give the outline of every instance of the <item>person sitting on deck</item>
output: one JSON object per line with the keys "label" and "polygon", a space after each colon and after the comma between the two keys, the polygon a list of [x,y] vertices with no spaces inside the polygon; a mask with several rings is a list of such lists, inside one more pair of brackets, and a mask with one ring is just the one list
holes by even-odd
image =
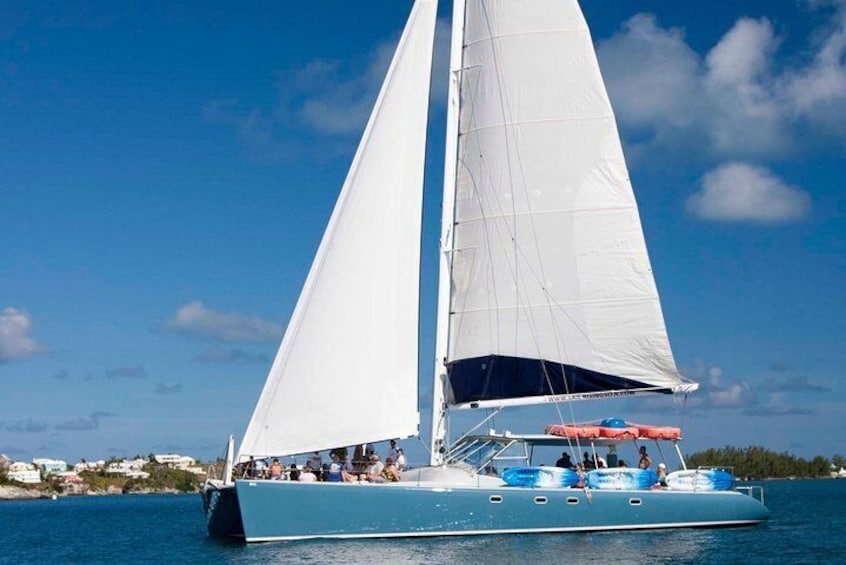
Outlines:
{"label": "person sitting on deck", "polygon": [[296,464],[294,463],[290,464],[289,479],[292,481],[297,481],[299,480],[300,472],[297,468]]}
{"label": "person sitting on deck", "polygon": [[595,468],[595,461],[590,457],[588,452],[585,452],[584,455],[582,464],[586,470],[590,470]]}
{"label": "person sitting on deck", "polygon": [[620,468],[626,467],[628,466],[626,462],[626,461],[621,459],[618,463],[618,467],[622,467]]}
{"label": "person sitting on deck", "polygon": [[270,466],[269,471],[269,479],[274,480],[282,480],[284,470],[278,459],[274,458]]}
{"label": "person sitting on deck", "polygon": [[328,467],[326,480],[329,482],[353,482],[354,478],[347,473],[346,466],[344,462],[339,459],[339,455],[336,453],[331,453],[332,462]]}
{"label": "person sitting on deck", "polygon": [[384,464],[380,460],[379,456],[375,454],[370,455],[370,464],[365,467],[364,472],[364,479],[370,482],[384,482],[384,479],[381,474],[384,468]]}
{"label": "person sitting on deck", "polygon": [[268,475],[268,462],[264,459],[253,459],[252,462],[253,465],[252,478],[265,479]]}
{"label": "person sitting on deck", "polygon": [[317,477],[314,473],[310,463],[307,463],[303,470],[299,473],[298,482],[317,482]]}
{"label": "person sitting on deck", "polygon": [[386,458],[386,463],[380,475],[388,482],[400,482],[400,471],[398,470],[391,457]]}
{"label": "person sitting on deck", "polygon": [[661,488],[665,488],[668,486],[667,481],[667,471],[665,463],[658,463],[658,482],[656,483],[656,487]]}
{"label": "person sitting on deck", "polygon": [[578,475],[578,481],[573,488],[584,488],[586,484],[586,473],[582,464],[580,463],[575,465],[575,470]]}
{"label": "person sitting on deck", "polygon": [[346,465],[349,458],[349,453],[348,448],[344,447],[336,448],[330,451],[330,459],[332,454],[337,455],[339,461]]}
{"label": "person sitting on deck", "polygon": [[403,448],[397,448],[397,456],[395,459],[395,463],[397,467],[401,472],[405,470],[407,465],[406,459],[403,452]]}
{"label": "person sitting on deck", "polygon": [[565,451],[566,452],[562,452],[562,456],[557,461],[555,465],[556,467],[563,468],[572,469],[573,465],[569,454]]}
{"label": "person sitting on deck", "polygon": [[352,467],[353,473],[357,475],[361,473],[366,462],[364,459],[365,446],[364,444],[360,444],[355,446],[352,457]]}
{"label": "person sitting on deck", "polygon": [[639,448],[640,458],[638,465],[639,469],[649,469],[652,463],[651,459],[647,453],[645,445]]}

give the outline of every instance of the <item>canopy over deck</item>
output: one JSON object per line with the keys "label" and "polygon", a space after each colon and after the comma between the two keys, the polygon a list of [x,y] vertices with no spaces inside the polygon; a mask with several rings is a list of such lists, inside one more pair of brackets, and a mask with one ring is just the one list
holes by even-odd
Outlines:
{"label": "canopy over deck", "polygon": [[[468,435],[456,441],[446,456],[446,463],[454,465],[466,465],[482,473],[494,472],[494,468],[501,463],[507,466],[530,465],[535,447],[557,447],[562,449],[589,448],[595,452],[596,448],[606,447],[611,448],[628,443],[638,445],[641,441],[670,442],[682,468],[687,468],[679,446],[680,438],[669,439],[636,437],[621,437],[573,438],[547,434],[514,434],[509,431],[498,433],[491,429],[487,433]],[[659,444],[659,452],[664,453]]]}
{"label": "canopy over deck", "polygon": [[[566,446],[577,443],[576,438],[570,438],[547,434],[515,434],[508,431],[497,433],[492,430],[488,433],[468,436],[456,443],[456,447],[462,444],[473,442],[485,442],[502,444],[511,443],[524,443],[530,446]],[[680,439],[655,439],[642,437],[636,438],[601,438],[578,438],[578,444],[592,444],[598,447],[608,447],[640,441],[666,441],[674,443],[681,441]]]}

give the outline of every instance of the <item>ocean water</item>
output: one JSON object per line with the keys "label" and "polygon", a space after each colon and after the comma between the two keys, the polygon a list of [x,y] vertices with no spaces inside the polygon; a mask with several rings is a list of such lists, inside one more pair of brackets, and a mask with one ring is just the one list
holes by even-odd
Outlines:
{"label": "ocean water", "polygon": [[[529,562],[566,563],[663,564],[846,563],[846,480],[823,480],[815,481],[773,481],[762,483],[772,520],[765,525],[743,528],[670,530],[610,533],[509,535],[416,539],[287,542],[249,545],[207,538],[200,495],[150,495],[61,498],[57,500],[0,501],[0,564],[57,563],[115,564],[130,563],[221,563],[244,564],[299,563],[524,563]],[[279,512],[308,512],[308,508],[280,508]]]}

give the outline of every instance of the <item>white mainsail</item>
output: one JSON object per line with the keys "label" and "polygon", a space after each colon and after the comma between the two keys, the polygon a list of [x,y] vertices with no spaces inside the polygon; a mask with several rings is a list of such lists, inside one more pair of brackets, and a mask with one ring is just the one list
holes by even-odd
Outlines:
{"label": "white mainsail", "polygon": [[248,456],[281,456],[412,435],[418,433],[418,308],[423,176],[431,63],[437,7],[436,0],[416,0],[365,131],[239,451],[239,459]]}
{"label": "white mainsail", "polygon": [[[547,401],[545,394],[519,392],[528,388],[513,381],[539,376],[522,374],[528,360],[611,378],[593,389],[613,390],[616,383],[629,381],[642,390],[691,390],[679,375],[672,355],[638,213],[614,117],[596,59],[589,30],[576,0],[466,0],[463,22],[454,23],[454,30],[463,30],[463,39],[452,43],[463,50],[460,57],[453,57],[453,72],[460,76],[460,103],[453,225],[446,228],[444,261],[451,266],[451,294],[447,312],[440,308],[439,323],[448,315],[448,341],[438,357],[451,367],[447,398],[457,406],[493,406]],[[503,373],[491,377],[492,364],[499,363]],[[461,369],[463,382],[456,381]]]}

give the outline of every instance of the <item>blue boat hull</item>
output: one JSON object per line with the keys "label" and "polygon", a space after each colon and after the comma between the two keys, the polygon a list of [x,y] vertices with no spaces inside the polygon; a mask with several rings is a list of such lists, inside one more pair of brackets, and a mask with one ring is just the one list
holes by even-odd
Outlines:
{"label": "blue boat hull", "polygon": [[207,532],[214,537],[244,537],[244,533],[235,485],[217,486],[207,483],[201,493],[207,525]]}
{"label": "blue boat hull", "polygon": [[438,487],[399,483],[383,484],[303,483],[282,481],[236,481],[237,496],[246,542],[319,538],[359,538],[589,531],[689,527],[714,527],[749,525],[767,521],[769,511],[756,498],[737,492],[687,492],[662,490],[610,491],[558,488],[484,487]]}

